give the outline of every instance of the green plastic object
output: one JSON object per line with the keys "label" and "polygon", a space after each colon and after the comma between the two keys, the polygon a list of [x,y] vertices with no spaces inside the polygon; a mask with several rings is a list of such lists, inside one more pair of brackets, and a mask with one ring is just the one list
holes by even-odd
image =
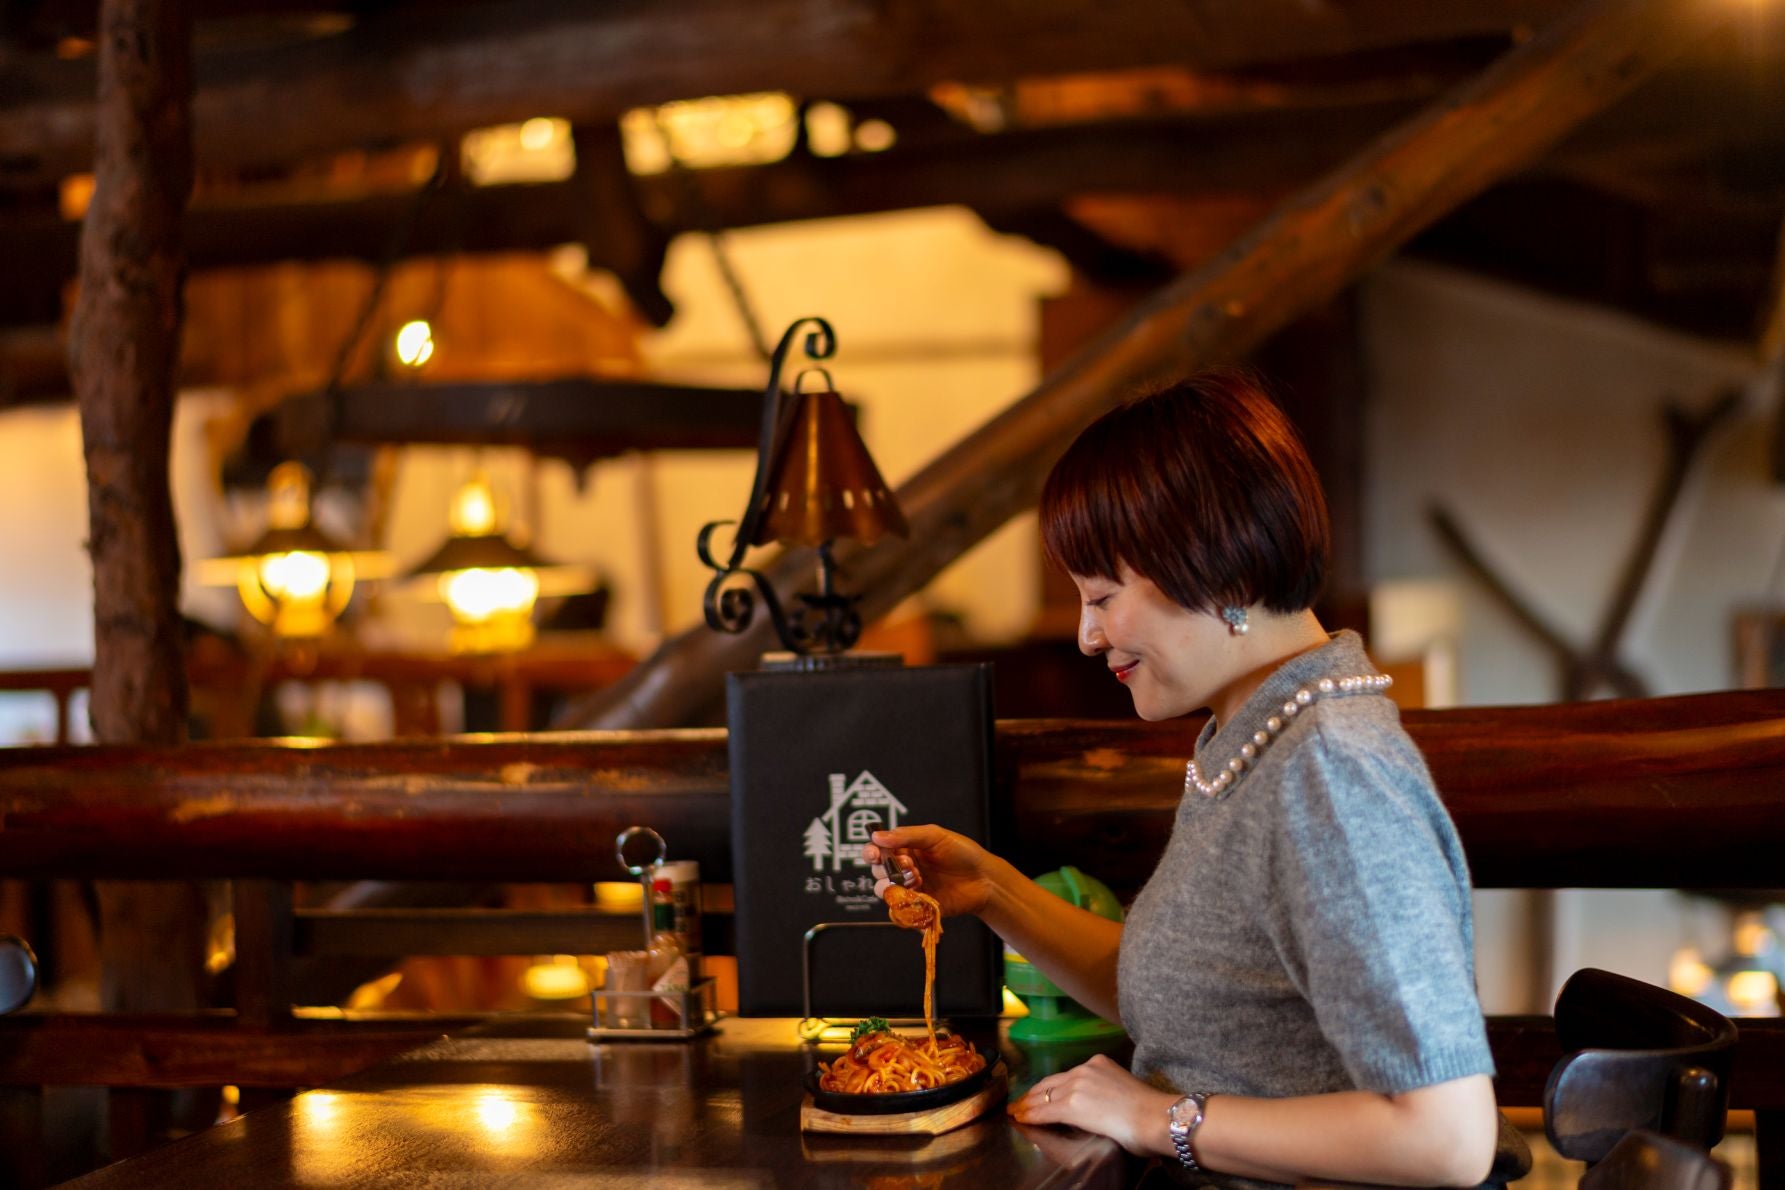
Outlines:
{"label": "green plastic object", "polygon": [[[1014,1040],[1031,1044],[1056,1044],[1122,1037],[1124,1031],[1120,1025],[1103,1020],[1066,995],[1061,989],[1025,959],[1007,950],[1004,961],[1005,986],[1025,1004],[1030,1014],[1011,1023],[1008,1035]],[[1105,884],[1069,866],[1038,876],[1037,883],[1050,892],[1075,905],[1120,923],[1125,916],[1118,900]]]}

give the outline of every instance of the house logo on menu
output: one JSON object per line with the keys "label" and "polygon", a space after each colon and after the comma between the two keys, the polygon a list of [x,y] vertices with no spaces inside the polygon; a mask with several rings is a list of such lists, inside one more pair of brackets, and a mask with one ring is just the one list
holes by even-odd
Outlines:
{"label": "house logo on menu", "polygon": [[829,807],[825,813],[811,820],[804,832],[803,854],[811,861],[812,874],[805,879],[806,893],[834,893],[838,902],[868,904],[877,900],[873,894],[874,879],[862,857],[862,849],[876,830],[896,828],[907,809],[870,771],[863,770],[853,781],[846,781],[846,773],[829,774]]}

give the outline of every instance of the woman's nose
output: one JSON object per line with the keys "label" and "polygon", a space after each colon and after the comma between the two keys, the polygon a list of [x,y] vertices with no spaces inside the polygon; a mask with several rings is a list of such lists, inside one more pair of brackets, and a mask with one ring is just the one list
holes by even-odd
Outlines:
{"label": "woman's nose", "polygon": [[1078,641],[1081,652],[1089,656],[1095,656],[1107,650],[1108,642],[1101,627],[1093,622],[1088,612],[1081,615],[1079,628]]}

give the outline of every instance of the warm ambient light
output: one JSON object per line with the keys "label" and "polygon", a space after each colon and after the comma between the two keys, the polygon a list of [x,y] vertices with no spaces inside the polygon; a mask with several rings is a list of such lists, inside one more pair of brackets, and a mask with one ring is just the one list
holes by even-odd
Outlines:
{"label": "warm ambient light", "polygon": [[530,152],[539,152],[549,148],[562,132],[565,122],[545,117],[535,117],[522,123],[519,130],[518,139],[522,148]]}
{"label": "warm ambient light", "polygon": [[499,518],[494,492],[487,478],[479,473],[459,489],[448,515],[452,536],[411,574],[415,579],[432,578],[423,595],[445,601],[454,619],[450,648],[461,653],[503,652],[526,648],[534,638],[533,611],[539,597],[589,590],[593,578],[582,568],[552,565],[498,531]]}
{"label": "warm ambient light", "polygon": [[[539,581],[531,566],[479,567],[442,572],[437,581],[439,596],[446,603],[455,620],[454,649],[477,652],[519,649],[531,643],[534,633],[530,617],[538,599]],[[481,474],[465,484],[455,498],[448,521],[454,534],[462,539],[493,534],[496,523],[495,497],[489,482]]]}
{"label": "warm ambient light", "polygon": [[433,356],[435,346],[431,326],[424,320],[412,320],[401,327],[396,334],[393,347],[398,361],[407,367],[420,368]]}
{"label": "warm ambient light", "polygon": [[698,168],[767,163],[785,158],[797,141],[799,109],[791,97],[779,91],[674,101],[663,105],[629,110],[620,120],[625,157],[630,171],[637,175],[659,174],[674,168]]}
{"label": "warm ambient light", "polygon": [[1675,953],[1670,961],[1668,979],[1671,990],[1688,997],[1699,997],[1710,987],[1716,974],[1704,961],[1696,948],[1686,947]]}
{"label": "warm ambient light", "polygon": [[267,528],[254,542],[237,554],[204,562],[199,570],[202,582],[235,586],[249,614],[280,638],[300,640],[324,636],[351,599],[357,579],[380,574],[381,554],[351,552],[314,525],[311,516],[311,475],[301,463],[287,462],[274,468],[268,478]]}
{"label": "warm ambient light", "polygon": [[[268,534],[261,539],[265,546],[242,558],[238,572],[238,590],[248,611],[283,637],[311,637],[324,635],[351,597],[355,579],[352,562],[345,554],[328,549],[329,541],[301,539],[294,535],[317,532],[311,524],[310,474],[301,464],[287,462],[273,469],[268,481]],[[292,534],[289,539],[272,534]]]}
{"label": "warm ambient light", "polygon": [[866,152],[880,152],[891,148],[896,142],[896,132],[890,123],[879,119],[869,119],[862,122],[855,127],[854,139],[856,147]]}
{"label": "warm ambient light", "polygon": [[519,1121],[520,1112],[516,1103],[500,1091],[490,1090],[479,1094],[475,1102],[475,1113],[479,1122],[486,1131],[499,1136],[514,1128]]}
{"label": "warm ambient light", "polygon": [[455,496],[449,515],[449,526],[454,534],[464,536],[487,534],[494,530],[496,521],[494,493],[487,479],[480,475],[463,485]]}
{"label": "warm ambient light", "polygon": [[1714,964],[1705,962],[1696,946],[1681,947],[1670,959],[1668,974],[1669,987],[1678,993],[1696,998],[1725,1014],[1743,1016],[1780,1016],[1780,976],[1785,964],[1777,936],[1764,911],[1748,911],[1737,914],[1732,925],[1730,952]]}
{"label": "warm ambient light", "polygon": [[523,976],[523,988],[530,997],[541,1000],[560,1000],[575,999],[589,994],[591,986],[588,974],[580,965],[576,957],[571,955],[556,955],[537,961],[528,967]]}
{"label": "warm ambient light", "polygon": [[257,575],[260,586],[277,597],[290,602],[308,602],[320,600],[329,585],[331,573],[327,555],[307,550],[295,550],[280,554],[269,555],[260,561]]}
{"label": "warm ambient light", "polygon": [[1738,1014],[1746,1016],[1763,1016],[1777,1014],[1778,979],[1772,972],[1764,970],[1741,970],[1730,973],[1725,982],[1725,993]]}
{"label": "warm ambient light", "polygon": [[525,617],[530,615],[538,599],[539,583],[533,569],[523,567],[506,567],[499,569],[474,568],[441,575],[439,581],[440,594],[457,620],[464,624],[484,624],[499,617]]}

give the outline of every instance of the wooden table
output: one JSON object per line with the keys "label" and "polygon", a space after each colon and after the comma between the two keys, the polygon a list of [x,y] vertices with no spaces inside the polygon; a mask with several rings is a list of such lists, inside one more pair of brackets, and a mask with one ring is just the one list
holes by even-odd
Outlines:
{"label": "wooden table", "polygon": [[[961,1129],[936,1137],[862,1138],[800,1133],[801,1077],[809,1057],[796,1041],[794,1021],[727,1019],[715,1034],[685,1044],[588,1043],[582,1017],[520,1015],[430,1043],[330,1088],[311,1091],[66,1184],[83,1190],[319,1187],[658,1187],[975,1187],[1120,1187],[1127,1179],[1127,1159],[1109,1139],[1067,1130],[1013,1126],[1001,1107]],[[1052,1068],[1082,1060],[1084,1053],[1025,1052],[1003,1039],[1014,1094]]]}

